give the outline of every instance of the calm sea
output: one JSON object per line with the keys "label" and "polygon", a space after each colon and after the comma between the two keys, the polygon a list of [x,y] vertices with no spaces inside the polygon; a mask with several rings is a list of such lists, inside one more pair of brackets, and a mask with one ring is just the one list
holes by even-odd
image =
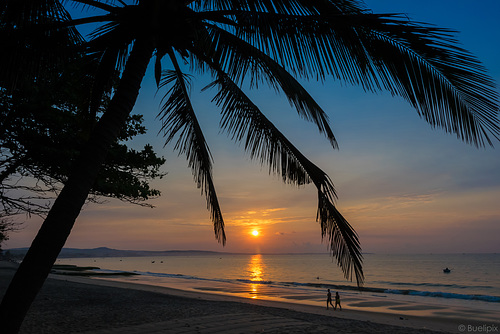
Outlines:
{"label": "calm sea", "polygon": [[[419,309],[415,304],[428,306],[420,309],[444,310],[450,307],[465,307],[500,316],[500,254],[458,254],[396,255],[364,254],[365,283],[362,289],[358,289],[355,282],[346,281],[328,254],[249,255],[218,253],[220,254],[170,256],[153,258],[148,257],[98,258],[59,259],[57,263],[99,267],[101,272],[122,271],[136,272],[137,276],[119,278],[119,280],[165,286],[195,291],[234,295],[250,298],[284,300],[290,302],[312,304],[324,306],[326,290],[340,291],[345,307],[393,312],[414,311]],[[442,272],[445,267],[452,269],[450,273]]]}

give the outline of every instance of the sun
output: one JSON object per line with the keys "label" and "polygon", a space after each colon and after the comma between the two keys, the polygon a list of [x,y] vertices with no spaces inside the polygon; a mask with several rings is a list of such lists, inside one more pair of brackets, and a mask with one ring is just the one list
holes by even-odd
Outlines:
{"label": "sun", "polygon": [[259,231],[255,230],[254,230],[250,233],[254,236],[258,236],[259,235]]}

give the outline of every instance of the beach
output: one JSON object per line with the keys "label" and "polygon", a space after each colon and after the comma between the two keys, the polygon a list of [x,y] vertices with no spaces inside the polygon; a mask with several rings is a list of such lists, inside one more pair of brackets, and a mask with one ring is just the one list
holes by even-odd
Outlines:
{"label": "beach", "polygon": [[[459,333],[491,324],[466,322],[460,328],[456,321],[445,318],[437,318],[417,317],[403,318],[395,314],[383,314],[350,310],[346,307],[341,311],[327,310],[321,307],[202,293],[155,286],[84,277],[77,277],[51,274],[33,304],[22,327],[21,333],[158,333],[356,333],[435,333],[440,332]],[[3,262],[0,266],[0,292],[2,296],[15,270],[15,264]]]}

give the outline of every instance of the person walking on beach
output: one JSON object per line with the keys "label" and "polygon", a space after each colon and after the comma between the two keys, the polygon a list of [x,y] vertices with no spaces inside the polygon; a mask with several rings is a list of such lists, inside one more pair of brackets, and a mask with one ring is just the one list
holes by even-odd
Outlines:
{"label": "person walking on beach", "polygon": [[340,301],[340,297],[338,292],[336,292],[335,299],[335,304],[334,309],[335,311],[338,304],[340,310],[342,310],[341,304]]}
{"label": "person walking on beach", "polygon": [[332,295],[330,291],[330,289],[328,289],[327,296],[327,311],[329,308],[329,304],[333,307],[335,306],[332,303]]}

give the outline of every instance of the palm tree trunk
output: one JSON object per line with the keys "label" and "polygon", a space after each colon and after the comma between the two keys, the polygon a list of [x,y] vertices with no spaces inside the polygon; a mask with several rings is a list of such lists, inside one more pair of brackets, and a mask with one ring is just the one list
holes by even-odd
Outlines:
{"label": "palm tree trunk", "polygon": [[154,48],[153,42],[147,38],[136,42],[128,60],[117,90],[107,110],[101,118],[91,136],[87,145],[76,162],[70,177],[55,202],[9,286],[0,306],[0,326],[2,333],[9,334],[18,333],[23,320],[29,308],[42,286],[67,239],[101,167],[105,160],[108,149],[117,139],[120,132],[125,125],[127,118],[134,106],[139,92],[141,83],[152,55]]}

